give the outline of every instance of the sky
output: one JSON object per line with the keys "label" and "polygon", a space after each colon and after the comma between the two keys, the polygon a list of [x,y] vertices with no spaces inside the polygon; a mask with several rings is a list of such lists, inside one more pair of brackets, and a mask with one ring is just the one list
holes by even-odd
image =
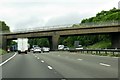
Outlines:
{"label": "sky", "polygon": [[49,28],[49,26],[59,25],[63,25],[72,24],[80,23],[81,20],[87,18],[91,17],[96,15],[96,13],[101,12],[103,10],[109,10],[113,8],[114,7],[118,8],[118,4],[119,0],[0,0],[0,21],[5,21],[8,26],[10,26],[10,30],[13,32],[18,30],[27,29],[37,29],[42,27]]}

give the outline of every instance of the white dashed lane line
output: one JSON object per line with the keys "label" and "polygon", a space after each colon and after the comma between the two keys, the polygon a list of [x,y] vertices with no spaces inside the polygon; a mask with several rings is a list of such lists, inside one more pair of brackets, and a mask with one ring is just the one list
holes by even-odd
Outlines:
{"label": "white dashed lane line", "polygon": [[111,65],[103,63],[98,63],[103,66],[110,67]]}
{"label": "white dashed lane line", "polygon": [[82,61],[84,59],[78,59],[76,60]]}
{"label": "white dashed lane line", "polygon": [[43,62],[45,61],[41,60],[42,63],[45,63]]}
{"label": "white dashed lane line", "polygon": [[36,55],[35,57],[37,57]]}
{"label": "white dashed lane line", "polygon": [[48,66],[48,69],[51,69],[49,70],[54,69],[50,66]]}
{"label": "white dashed lane line", "polygon": [[40,59],[38,56],[37,59]]}

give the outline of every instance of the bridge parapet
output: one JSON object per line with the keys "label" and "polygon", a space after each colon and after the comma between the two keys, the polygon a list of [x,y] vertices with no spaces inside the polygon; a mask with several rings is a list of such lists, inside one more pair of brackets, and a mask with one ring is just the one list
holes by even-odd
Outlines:
{"label": "bridge parapet", "polygon": [[[30,28],[28,28],[24,29],[26,28],[22,29],[18,29],[15,31],[11,33],[20,33],[33,32],[42,31],[55,30],[61,30],[65,29],[78,28],[82,28],[91,27],[89,28],[94,27],[98,27],[107,26],[105,27],[110,26],[115,26],[120,25],[120,21],[116,21],[114,20],[112,21],[100,22],[96,22],[84,23],[80,24],[80,23],[75,24],[71,24],[59,25],[49,26],[45,26]],[[11,32],[4,31],[6,32],[1,32],[4,34],[9,33]]]}

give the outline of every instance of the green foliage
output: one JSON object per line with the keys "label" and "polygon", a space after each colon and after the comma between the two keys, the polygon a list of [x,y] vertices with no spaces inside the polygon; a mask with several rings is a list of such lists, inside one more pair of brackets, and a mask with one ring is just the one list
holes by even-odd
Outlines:
{"label": "green foliage", "polygon": [[4,21],[0,21],[0,31],[10,31],[9,27],[8,27]]}
{"label": "green foliage", "polygon": [[10,40],[8,40],[7,45],[7,47],[12,47],[13,45],[17,45],[17,42]]}
{"label": "green foliage", "polygon": [[92,17],[87,19],[83,19],[81,22],[81,23],[85,23],[96,22],[102,22],[116,20],[120,20],[120,15],[119,17],[120,13],[120,9],[112,8],[114,9],[112,9],[108,11],[104,11],[104,10],[99,13],[97,13],[95,17]]}
{"label": "green foliage", "polygon": [[111,46],[111,41],[109,40],[107,41],[101,41],[97,43],[96,43],[93,45],[88,46],[87,48],[93,48],[91,49],[102,48],[100,49],[106,48],[110,48]]}
{"label": "green foliage", "polygon": [[0,55],[6,54],[7,52],[1,49],[0,50]]}
{"label": "green foliage", "polygon": [[111,40],[111,39],[110,35],[85,35],[81,36],[69,36],[65,38],[63,37],[60,38],[60,43],[58,44],[63,44],[69,47],[73,47],[74,43],[74,41],[80,41],[80,45],[85,46],[93,45],[94,44],[101,41],[106,41]]}
{"label": "green foliage", "polygon": [[32,48],[32,45],[37,45],[41,47],[49,47],[49,42],[47,38],[36,38],[32,39],[29,39],[28,43],[29,43]]}

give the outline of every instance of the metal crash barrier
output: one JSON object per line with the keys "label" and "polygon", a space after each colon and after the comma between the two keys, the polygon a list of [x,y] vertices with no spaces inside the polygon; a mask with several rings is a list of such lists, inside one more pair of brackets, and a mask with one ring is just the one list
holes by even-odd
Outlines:
{"label": "metal crash barrier", "polygon": [[114,56],[119,56],[120,58],[120,49],[78,49],[80,50],[73,49],[68,50],[71,52],[78,52],[85,53],[89,54],[88,53],[93,54],[104,55],[102,54],[106,55],[110,54]]}

